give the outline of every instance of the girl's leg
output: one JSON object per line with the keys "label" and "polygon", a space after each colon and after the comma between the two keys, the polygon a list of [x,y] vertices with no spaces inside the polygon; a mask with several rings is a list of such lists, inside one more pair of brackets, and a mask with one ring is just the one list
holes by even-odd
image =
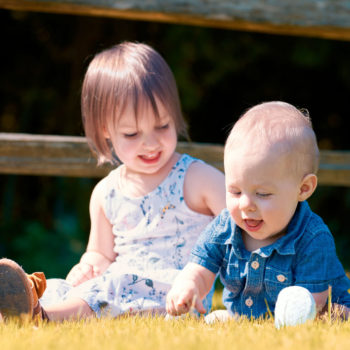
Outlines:
{"label": "girl's leg", "polygon": [[50,321],[78,320],[84,318],[92,318],[95,314],[89,306],[85,301],[79,298],[70,298],[60,303],[46,307],[45,311]]}

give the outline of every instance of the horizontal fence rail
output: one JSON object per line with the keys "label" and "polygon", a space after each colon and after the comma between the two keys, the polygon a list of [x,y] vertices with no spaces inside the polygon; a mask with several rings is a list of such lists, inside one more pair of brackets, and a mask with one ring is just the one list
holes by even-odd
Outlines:
{"label": "horizontal fence rail", "polygon": [[0,8],[24,11],[36,11],[66,14],[85,15],[111,17],[133,20],[144,20],[230,29],[280,34],[309,36],[343,40],[350,40],[350,2],[346,0],[241,0],[234,1],[230,0],[111,0],[0,0]]}
{"label": "horizontal fence rail", "polygon": [[[113,167],[111,166],[97,166],[96,161],[91,152],[87,144],[85,137],[65,136],[0,133],[0,173],[5,174],[38,175],[47,175],[77,177],[104,177]],[[319,174],[319,182],[321,185],[344,186],[350,186],[350,151],[321,151],[321,157]],[[179,142],[177,149],[179,153],[187,153],[193,156],[201,159],[223,171],[223,146],[215,144]]]}

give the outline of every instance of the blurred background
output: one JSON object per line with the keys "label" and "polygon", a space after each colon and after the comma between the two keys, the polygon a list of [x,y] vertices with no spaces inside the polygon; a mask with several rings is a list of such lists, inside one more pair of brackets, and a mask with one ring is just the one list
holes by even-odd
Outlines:
{"label": "blurred background", "polygon": [[[281,36],[168,24],[90,17],[9,11],[0,9],[1,52],[0,57],[0,132],[69,135],[83,136],[80,112],[80,89],[85,70],[93,55],[105,48],[126,40],[148,43],[160,52],[172,69],[178,84],[184,114],[189,124],[191,140],[198,142],[223,143],[232,124],[247,107],[268,100],[283,100],[309,110],[321,149],[336,150],[349,150],[350,42],[287,36]],[[36,270],[44,271],[48,277],[65,277],[72,265],[77,263],[87,244],[90,224],[88,210],[90,193],[99,179],[58,177],[0,175],[0,256],[16,260],[29,272]],[[335,238],[338,254],[346,269],[350,269],[350,234],[346,218],[350,213],[350,188],[319,186],[309,203],[329,226]]]}

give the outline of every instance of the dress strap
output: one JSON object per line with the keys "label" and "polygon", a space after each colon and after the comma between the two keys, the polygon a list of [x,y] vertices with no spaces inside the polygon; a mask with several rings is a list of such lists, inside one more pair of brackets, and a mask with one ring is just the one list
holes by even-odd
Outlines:
{"label": "dress strap", "polygon": [[168,176],[159,186],[160,187],[164,189],[168,189],[169,190],[165,192],[172,192],[175,188],[181,189],[181,193],[182,192],[185,176],[188,169],[193,162],[201,161],[199,159],[192,157],[187,154],[182,154],[178,161],[176,163],[171,170]]}

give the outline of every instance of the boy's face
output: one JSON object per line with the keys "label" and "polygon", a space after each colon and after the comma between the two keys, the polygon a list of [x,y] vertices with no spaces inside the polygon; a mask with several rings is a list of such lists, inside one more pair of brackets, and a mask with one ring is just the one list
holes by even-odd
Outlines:
{"label": "boy's face", "polygon": [[285,233],[286,228],[292,217],[296,209],[299,200],[301,181],[288,165],[292,158],[286,155],[282,155],[278,152],[269,150],[263,153],[261,149],[240,146],[229,153],[225,159],[226,193],[226,197],[227,207],[232,217],[238,226],[248,235],[247,237],[250,242],[255,242],[254,246],[262,247],[272,243]]}

